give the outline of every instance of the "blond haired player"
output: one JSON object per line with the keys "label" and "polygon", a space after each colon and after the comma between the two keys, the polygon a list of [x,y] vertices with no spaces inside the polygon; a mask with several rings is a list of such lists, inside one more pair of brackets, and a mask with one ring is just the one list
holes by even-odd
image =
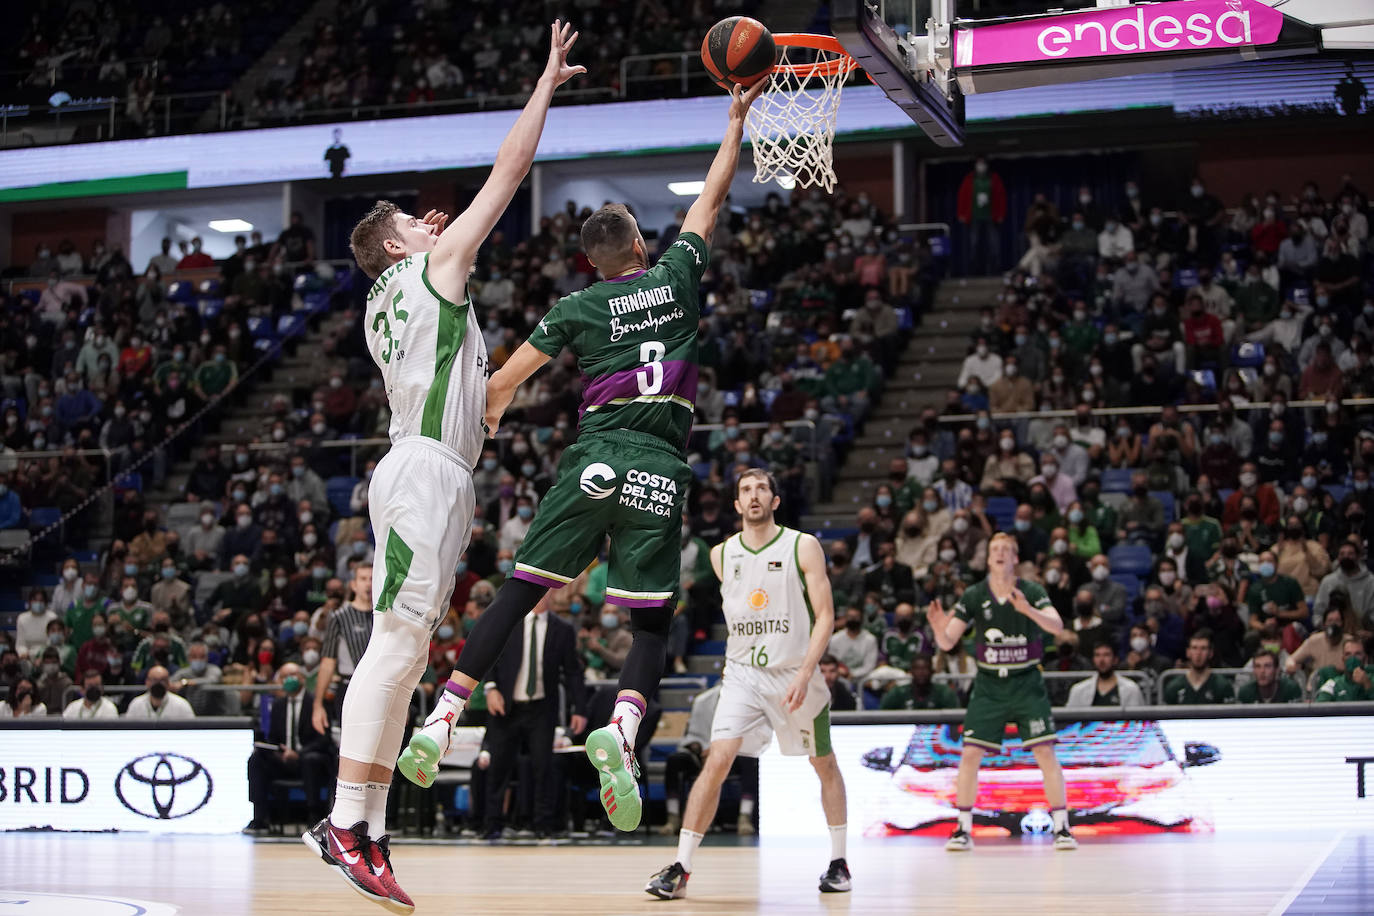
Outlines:
{"label": "blond haired player", "polygon": [[689,795],[676,860],[650,879],[645,892],[665,900],[684,896],[694,853],[715,814],[721,786],[737,754],[759,756],[775,732],[783,755],[807,755],[821,782],[822,805],[831,836],[831,861],[818,886],[821,892],[846,892],[852,887],[846,860],[846,793],[842,775],[830,745],[829,690],[817,666],[833,632],[834,610],[824,554],[816,537],[777,525],[773,516],[780,503],[772,474],[752,468],[737,479],[735,508],[743,520],[743,531],[710,550],[710,560],[721,585],[724,612],[729,631],[722,684],[704,765]]}
{"label": "blond haired player", "polygon": [[415,908],[391,871],[385,824],[386,799],[413,692],[426,666],[430,638],[450,600],[458,559],[467,547],[474,509],[472,470],[484,443],[487,356],[478,318],[472,315],[466,282],[478,249],[504,211],[531,166],[554,89],[585,69],[565,62],[578,34],[558,21],[553,22],[548,62],[530,99],[502,143],[489,177],[468,208],[445,229],[447,215],[432,211],[421,219],[404,213],[387,201],[379,201],[354,229],[350,244],[360,267],[376,281],[367,297],[364,321],[367,346],[384,379],[391,415],[391,449],[375,469],[368,496],[377,547],[373,584],[374,623],[368,646],[353,676],[344,701],[336,798],[330,816],[303,835],[303,841],[363,896],[399,913]]}
{"label": "blond haired player", "polygon": [[1051,809],[1055,848],[1063,851],[1078,848],[1067,822],[1065,780],[1053,747],[1056,737],[1049,697],[1041,671],[1042,631],[1055,635],[1063,631],[1063,623],[1042,585],[1015,577],[1018,554],[1017,541],[1005,532],[993,535],[988,547],[988,575],[984,581],[967,587],[952,611],[945,611],[937,598],[928,607],[928,620],[940,649],[950,652],[971,625],[976,635],[975,659],[978,668],[964,720],[961,757],[957,775],[958,822],[945,847],[952,852],[972,849],[972,810],[976,800],[979,767],[986,750],[1000,752],[1007,722],[1016,722],[1021,743],[1031,750],[1043,775],[1045,793]]}

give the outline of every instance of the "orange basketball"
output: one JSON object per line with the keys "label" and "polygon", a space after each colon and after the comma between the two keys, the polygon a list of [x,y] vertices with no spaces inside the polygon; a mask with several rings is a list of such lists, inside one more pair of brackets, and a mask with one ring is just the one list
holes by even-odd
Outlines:
{"label": "orange basketball", "polygon": [[766,76],[772,69],[776,61],[776,49],[773,37],[767,28],[754,19],[742,15],[722,20],[710,29],[704,39],[701,52],[704,65],[712,78],[724,88],[729,89],[732,82],[748,87]]}

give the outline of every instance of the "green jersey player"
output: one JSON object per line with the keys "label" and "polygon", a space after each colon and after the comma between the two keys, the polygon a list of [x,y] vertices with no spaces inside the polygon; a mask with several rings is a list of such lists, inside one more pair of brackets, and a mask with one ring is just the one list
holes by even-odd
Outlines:
{"label": "green jersey player", "polygon": [[595,558],[610,535],[606,601],[630,608],[633,643],[622,670],[612,723],[588,735],[586,749],[601,778],[601,800],[614,826],[629,832],[639,825],[641,810],[633,748],[646,697],[655,691],[662,672],[673,597],[680,578],[681,515],[692,473],[684,460],[697,383],[698,283],[707,264],[712,231],[736,170],[745,115],[762,90],[763,80],[748,91],[734,90],[725,138],[709,170],[702,193],[684,218],[680,234],[652,268],[636,221],[625,206],[611,203],[589,217],[582,227],[583,249],[605,279],[558,302],[488,384],[486,423],[494,436],[518,386],[566,347],[576,355],[584,381],[578,441],[563,453],[555,485],[548,491],[517,555],[512,575],[470,634],[436,710],[399,761],[402,772],[424,785],[435,773],[467,696],[493,666],[514,629],[550,588],[559,588],[579,575]]}
{"label": "green jersey player", "polygon": [[940,649],[951,651],[971,626],[974,630],[977,673],[964,720],[963,745],[957,777],[958,823],[946,846],[951,852],[972,849],[972,811],[977,795],[978,770],[985,751],[1000,751],[1006,724],[1015,721],[1022,744],[1031,749],[1043,775],[1045,793],[1051,809],[1056,849],[1071,850],[1078,846],[1067,824],[1065,780],[1053,748],[1056,736],[1048,694],[1041,671],[1042,631],[1058,635],[1064,625],[1042,586],[1015,577],[1018,550],[1016,540],[1003,532],[993,536],[988,547],[988,576],[984,581],[966,588],[952,611],[945,611],[937,598],[928,608],[928,620]]}

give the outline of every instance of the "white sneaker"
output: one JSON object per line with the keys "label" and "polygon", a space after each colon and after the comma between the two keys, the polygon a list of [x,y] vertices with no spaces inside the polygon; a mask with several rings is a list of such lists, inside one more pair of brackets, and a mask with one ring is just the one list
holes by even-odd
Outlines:
{"label": "white sneaker", "polygon": [[955,831],[950,836],[945,845],[945,849],[952,852],[972,850],[974,844],[971,835],[962,829],[956,827]]}
{"label": "white sneaker", "polygon": [[1076,839],[1072,834],[1069,827],[1067,825],[1054,834],[1054,848],[1059,851],[1072,851],[1077,849],[1079,844]]}
{"label": "white sneaker", "polygon": [[426,789],[433,784],[438,772],[438,764],[447,754],[452,742],[454,724],[459,716],[451,712],[447,712],[425,726],[413,735],[407,747],[399,757],[396,766],[408,780]]}

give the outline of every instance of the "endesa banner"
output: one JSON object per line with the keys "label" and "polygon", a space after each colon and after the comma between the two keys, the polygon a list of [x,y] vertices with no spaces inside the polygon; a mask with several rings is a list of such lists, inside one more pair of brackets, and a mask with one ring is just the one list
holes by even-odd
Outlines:
{"label": "endesa banner", "polygon": [[1255,0],[1174,0],[1170,2],[1099,9],[956,30],[954,37],[954,66],[965,67],[1197,50],[1224,49],[1270,44],[1278,39],[1284,18],[1281,12]]}
{"label": "endesa banner", "polygon": [[250,728],[98,730],[0,729],[0,830],[45,829],[84,831],[134,831],[160,833],[238,833],[252,818],[248,796],[247,765],[254,737]]}
{"label": "endesa banner", "polygon": [[[1281,829],[1315,824],[1334,829],[1374,824],[1374,716],[1091,721],[1061,727],[1056,752],[1064,771],[1071,822],[1084,835],[1214,832]],[[847,784],[850,824],[868,837],[915,835],[946,836],[956,819],[955,780],[961,746],[958,724],[832,726],[832,743]],[[975,834],[1006,836],[1049,832],[1050,822],[1041,776],[1032,754],[1011,737],[999,753],[984,756],[974,814]],[[822,820],[818,783],[812,769],[799,759],[782,757],[773,746],[761,759],[759,800],[762,836],[813,836]]]}

